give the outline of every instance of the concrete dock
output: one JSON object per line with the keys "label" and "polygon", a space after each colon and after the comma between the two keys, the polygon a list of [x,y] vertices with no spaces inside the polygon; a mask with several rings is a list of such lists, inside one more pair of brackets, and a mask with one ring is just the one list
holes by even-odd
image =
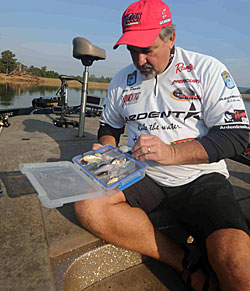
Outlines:
{"label": "concrete dock", "polygon": [[[77,137],[77,128],[60,128],[53,125],[52,115],[40,115],[18,116],[10,118],[11,126],[3,129],[0,135],[0,181],[4,194],[0,199],[0,291],[29,291],[96,290],[153,290],[157,291],[166,290],[180,291],[185,289],[177,273],[167,266],[151,259],[142,257],[141,255],[117,248],[100,240],[82,227],[75,217],[72,203],[66,204],[62,207],[49,209],[42,206],[35,190],[24,175],[19,171],[19,163],[39,163],[59,161],[71,161],[72,158],[85,152],[91,150],[91,145],[95,142],[99,119],[96,117],[86,118],[85,122],[84,137]],[[230,180],[234,187],[235,193],[250,226],[250,167],[231,160],[227,160],[231,176]],[[127,137],[124,133],[120,144],[126,144]],[[173,230],[179,232],[177,228],[168,228]]]}

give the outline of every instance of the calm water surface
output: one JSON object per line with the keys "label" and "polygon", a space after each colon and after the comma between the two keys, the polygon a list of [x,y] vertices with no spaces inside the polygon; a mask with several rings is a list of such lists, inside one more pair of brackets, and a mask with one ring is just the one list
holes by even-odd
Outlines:
{"label": "calm water surface", "polygon": [[[55,96],[58,89],[58,87],[51,87],[41,86],[27,87],[16,85],[17,86],[5,84],[0,84],[0,109],[28,107],[32,106],[32,99],[39,97],[51,97]],[[79,105],[81,101],[81,90],[77,88],[68,88],[68,101],[70,106]],[[88,90],[89,95],[97,96],[103,98],[107,95],[107,90],[102,90],[97,89],[93,90]],[[249,118],[250,116],[250,98],[243,98]]]}
{"label": "calm water surface", "polygon": [[[41,86],[27,87],[18,85],[0,84],[0,109],[21,108],[28,107],[32,106],[32,99],[40,97],[52,97],[56,96],[56,94],[58,87]],[[70,106],[79,105],[81,101],[81,88],[68,88],[68,101]],[[107,94],[107,90],[90,90],[89,88],[88,93],[90,95],[105,98],[106,94]]]}

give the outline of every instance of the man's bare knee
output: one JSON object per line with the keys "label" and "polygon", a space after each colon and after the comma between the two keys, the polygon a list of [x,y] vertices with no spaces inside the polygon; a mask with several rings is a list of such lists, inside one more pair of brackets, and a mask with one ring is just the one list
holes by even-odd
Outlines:
{"label": "man's bare knee", "polygon": [[218,230],[211,234],[207,239],[206,245],[207,247],[208,255],[222,261],[234,256],[234,252],[248,249],[248,251],[250,251],[249,246],[250,248],[250,239],[248,234],[241,230],[237,229],[232,229],[228,228],[230,229],[224,229]]}
{"label": "man's bare knee", "polygon": [[[96,217],[98,217],[98,212],[100,211],[96,210],[101,207],[102,207],[100,203],[96,204],[96,199],[86,199],[88,200],[84,200],[75,202],[74,206],[76,215],[80,222],[82,223],[86,221],[87,219],[91,220]],[[96,213],[96,216],[93,214]]]}
{"label": "man's bare knee", "polygon": [[250,290],[249,280],[250,274],[250,240],[249,235],[245,232],[241,230],[235,229],[222,229],[216,231],[210,235],[207,239],[206,243],[208,256],[210,263],[215,271],[218,278],[220,284],[221,290]]}
{"label": "man's bare knee", "polygon": [[111,197],[110,198],[106,196],[102,198],[98,199],[89,199],[75,202],[74,206],[76,215],[81,224],[88,229],[98,235],[107,229],[107,216],[109,212],[109,208],[114,205],[123,202],[125,202],[125,198],[122,192],[119,193]]}

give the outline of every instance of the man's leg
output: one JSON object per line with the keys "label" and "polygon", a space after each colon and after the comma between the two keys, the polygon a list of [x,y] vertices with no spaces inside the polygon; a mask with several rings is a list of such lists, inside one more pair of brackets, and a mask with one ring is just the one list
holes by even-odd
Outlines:
{"label": "man's leg", "polygon": [[228,228],[230,229],[224,229],[218,230],[212,233],[207,239],[206,244],[209,262],[216,273],[218,278],[221,291],[232,291],[230,290],[249,291],[250,289],[250,238],[248,234],[241,230]]}
{"label": "man's leg", "polygon": [[[78,219],[84,227],[102,239],[117,246],[134,251],[161,261],[167,264],[179,272],[183,272],[182,261],[184,256],[184,252],[183,248],[166,237],[160,232],[154,228],[146,213],[138,207],[132,207],[127,203],[123,193],[119,191],[119,193],[110,198],[106,197],[98,199],[91,199],[75,202],[75,211]],[[203,285],[206,278],[200,269],[192,277],[192,287],[196,290],[202,290]]]}
{"label": "man's leg", "polygon": [[78,218],[82,225],[96,235],[106,241],[118,246],[152,257],[168,264],[178,271],[182,271],[182,261],[184,254],[184,252],[182,248],[164,236],[156,229],[153,226],[145,212],[139,208],[131,206],[125,202],[124,193],[120,192],[119,193],[110,198],[106,197],[98,199],[91,199],[80,201],[75,203],[75,211]]}
{"label": "man's leg", "polygon": [[250,291],[250,241],[249,230],[239,205],[234,196],[232,187],[229,182],[224,176],[215,173],[202,176],[188,185],[185,193],[180,197],[174,197],[168,202],[177,207],[181,202],[182,204],[178,210],[182,225],[187,228],[194,237],[198,243],[204,242],[204,247],[206,247],[208,259],[217,276],[221,290],[228,291],[233,290],[246,291]]}

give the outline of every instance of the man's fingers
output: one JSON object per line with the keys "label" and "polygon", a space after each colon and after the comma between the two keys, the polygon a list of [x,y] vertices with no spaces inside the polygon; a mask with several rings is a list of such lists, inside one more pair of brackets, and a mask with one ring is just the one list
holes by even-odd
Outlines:
{"label": "man's fingers", "polygon": [[135,152],[140,149],[142,149],[143,153],[145,153],[145,147],[150,147],[154,142],[155,144],[155,139],[156,137],[152,135],[141,135],[136,142],[132,150],[134,152]]}
{"label": "man's fingers", "polygon": [[147,134],[143,134],[139,136],[138,140],[142,140],[140,141],[147,140],[151,140],[155,138],[155,137],[156,136]]}
{"label": "man's fingers", "polygon": [[99,149],[104,146],[98,143],[96,143],[92,145],[92,150],[94,151]]}

